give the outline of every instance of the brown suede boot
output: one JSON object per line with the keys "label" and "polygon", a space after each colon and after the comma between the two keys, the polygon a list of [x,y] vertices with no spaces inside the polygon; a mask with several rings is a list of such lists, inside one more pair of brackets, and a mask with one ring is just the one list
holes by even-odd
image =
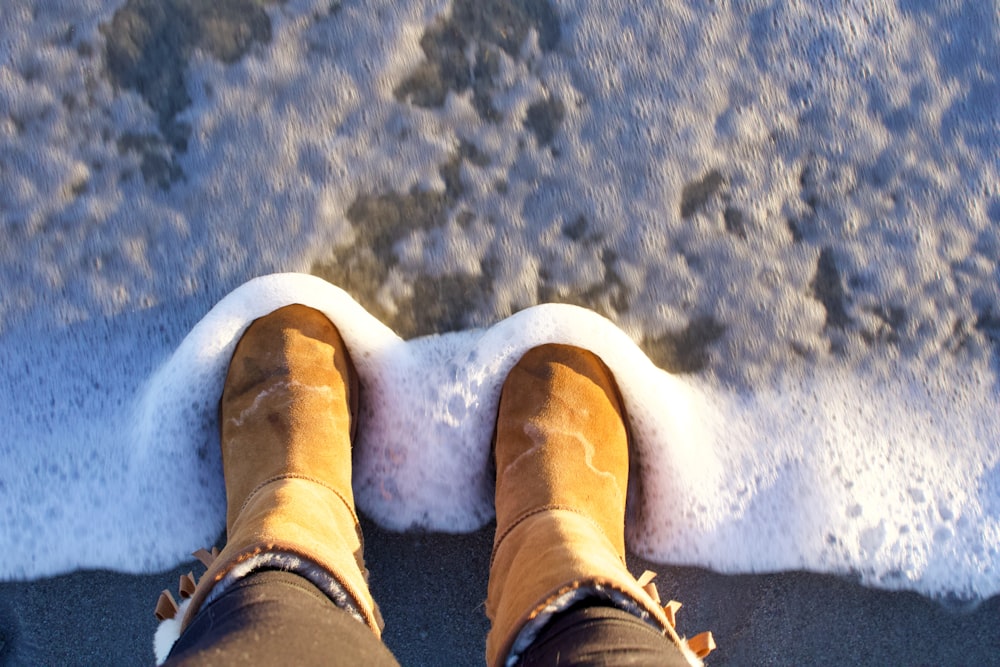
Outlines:
{"label": "brown suede boot", "polygon": [[337,603],[364,621],[379,636],[383,624],[367,585],[361,532],[353,500],[351,443],[353,420],[358,398],[358,378],[338,331],[322,313],[301,305],[289,305],[253,322],[237,345],[229,369],[220,405],[222,457],[227,495],[227,543],[195,588],[182,625],[186,627],[199,609],[229,583],[261,566],[287,568],[307,577]]}
{"label": "brown suede boot", "polygon": [[553,614],[580,600],[596,596],[643,617],[661,629],[695,663],[714,646],[707,632],[688,643],[678,637],[672,624],[676,603],[661,608],[649,572],[637,581],[625,565],[624,523],[629,465],[628,443],[623,406],[613,375],[600,359],[586,350],[553,343],[530,350],[509,373],[501,394],[495,438],[497,526],[488,585],[487,614],[493,624],[487,640],[487,664],[502,665],[512,656],[519,656]]}

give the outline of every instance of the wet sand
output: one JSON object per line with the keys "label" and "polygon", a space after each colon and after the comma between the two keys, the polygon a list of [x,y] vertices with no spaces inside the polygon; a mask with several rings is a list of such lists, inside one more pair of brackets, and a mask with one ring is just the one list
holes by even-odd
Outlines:
{"label": "wet sand", "polygon": [[[685,602],[678,618],[679,631],[689,636],[711,628],[719,646],[707,662],[711,665],[997,665],[1000,648],[996,622],[1000,615],[1000,598],[991,598],[973,611],[953,612],[917,594],[875,591],[832,576],[803,573],[725,576],[694,568],[657,566],[633,557],[629,564],[635,574],[647,568],[659,571],[658,586],[662,596]],[[484,609],[493,525],[467,535],[390,533],[365,520],[366,553],[372,576],[372,589],[386,620],[385,641],[403,665],[482,665],[488,624]],[[152,640],[156,625],[152,610],[160,590],[175,587],[178,575],[201,567],[193,561],[166,573],[141,576],[104,572],[81,572],[44,580],[0,584],[0,665],[129,665],[153,663]]]}
{"label": "wet sand", "polygon": [[[689,636],[710,628],[720,648],[707,661],[712,665],[1000,665],[1000,598],[992,598],[971,611],[953,612],[917,594],[876,591],[833,576],[796,572],[729,577],[694,568],[656,566],[633,558],[632,571],[658,570],[660,595],[686,603],[679,616],[679,631]],[[488,621],[483,612],[493,526],[468,535],[396,534],[364,522],[373,591],[387,622],[385,641],[404,665],[482,665]],[[168,572],[139,576],[93,570],[33,581],[0,583],[0,665],[152,665],[153,607],[162,588],[175,588],[178,575],[201,567],[192,561]],[[157,112],[162,137],[123,143],[123,148],[141,153],[143,176],[150,185],[166,188],[179,178],[178,155],[189,137],[176,116],[190,105],[183,79],[189,53],[201,48],[225,63],[238,59],[252,44],[270,39],[257,10],[238,14],[250,24],[214,22],[219,28],[176,38],[178,20],[161,34],[173,36],[134,53],[124,11],[121,22],[108,27],[108,69],[116,85],[137,90]],[[465,56],[458,44],[440,48],[441,60],[402,84],[395,95],[418,106],[438,106],[445,92],[471,90],[479,112],[489,116],[490,71],[466,82],[464,67],[449,67],[447,60]],[[387,270],[395,235],[369,224],[368,246],[382,249],[382,256],[349,246],[327,263],[318,262],[313,271],[342,285],[359,275],[352,289],[371,304]],[[392,326],[405,335],[483,324],[442,308],[458,293],[476,302],[494,278],[487,271],[475,280],[456,278],[428,296],[418,281],[413,302],[434,307],[399,309],[415,313],[413,321],[395,321]],[[390,205],[419,219],[449,208],[451,200],[402,195],[358,200],[355,210],[361,235],[367,210]],[[715,331],[710,320],[677,341],[661,341],[658,362],[679,371],[698,371],[701,348],[693,351],[681,344]],[[513,48],[490,32],[499,19],[479,16],[479,4],[462,2],[454,24],[442,25],[438,38],[457,30]],[[836,324],[842,311],[839,278],[829,260],[819,264],[814,288]],[[542,146],[550,141],[564,111],[557,105],[541,105],[528,114],[529,128]],[[547,16],[531,16],[515,24],[513,39],[522,39],[527,26],[537,24],[542,49],[555,39]],[[717,178],[705,178],[684,200],[692,210],[710,195]],[[179,14],[206,3],[171,2],[172,11]],[[459,155],[444,175],[456,173],[462,160],[475,163],[476,155]],[[142,16],[153,3],[134,0],[128,9]],[[510,3],[491,2],[481,6],[497,13]],[[583,305],[597,307],[605,297],[599,295]],[[210,43],[197,41],[208,33],[215,37]],[[453,80],[441,79],[441,72],[453,73]],[[192,9],[193,26],[202,14]]]}

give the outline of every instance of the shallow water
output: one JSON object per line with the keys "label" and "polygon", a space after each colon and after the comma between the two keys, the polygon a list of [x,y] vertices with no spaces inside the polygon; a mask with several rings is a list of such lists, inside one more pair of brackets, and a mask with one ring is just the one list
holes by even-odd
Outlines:
{"label": "shallow water", "polygon": [[[0,572],[4,578],[34,577],[90,565],[144,571],[167,566],[220,531],[222,516],[213,416],[221,360],[246,319],[289,300],[326,300],[339,325],[360,327],[380,408],[370,407],[356,475],[360,504],[385,526],[472,530],[491,515],[482,444],[499,381],[518,351],[544,338],[573,339],[619,358],[642,440],[645,495],[630,526],[632,548],[653,558],[732,571],[807,569],[853,574],[870,585],[971,598],[996,593],[999,504],[996,341],[1000,331],[998,143],[998,7],[995,3],[761,3],[752,9],[653,3],[375,2],[292,1],[229,13],[192,0],[166,2],[157,23],[149,2],[94,0],[0,7],[0,248],[3,462],[0,466],[0,544],[13,556]],[[321,283],[286,277],[242,292],[199,325],[213,305],[248,279],[277,271],[311,272],[345,289],[362,307]],[[546,301],[578,304],[608,318],[548,307],[504,318]],[[420,387],[402,384],[416,368]]]}

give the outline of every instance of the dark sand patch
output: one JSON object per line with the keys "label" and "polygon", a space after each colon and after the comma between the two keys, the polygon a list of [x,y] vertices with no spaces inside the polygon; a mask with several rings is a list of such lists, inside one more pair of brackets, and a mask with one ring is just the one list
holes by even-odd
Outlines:
{"label": "dark sand patch", "polygon": [[[993,631],[1000,609],[1000,597],[991,598],[969,613],[951,612],[918,594],[875,591],[836,577],[800,572],[759,575],[724,576],[696,568],[661,567],[631,556],[630,567],[636,575],[648,568],[660,572],[656,583],[663,599],[677,599],[685,603],[677,618],[680,631],[689,636],[711,628],[720,647],[709,659],[709,665],[994,665],[1000,652],[1000,635]],[[467,535],[396,534],[363,520],[372,589],[386,619],[385,641],[403,665],[483,665],[487,624],[484,608],[493,525]],[[178,575],[201,566],[188,562],[170,572],[139,576],[102,572],[83,572],[32,582],[0,583],[0,665],[116,665],[153,663],[154,603],[162,588],[175,588]]]}

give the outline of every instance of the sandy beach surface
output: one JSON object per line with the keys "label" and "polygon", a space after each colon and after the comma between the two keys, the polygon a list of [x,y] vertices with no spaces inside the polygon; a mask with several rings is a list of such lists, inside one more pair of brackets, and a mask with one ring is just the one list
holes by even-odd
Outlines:
{"label": "sandy beach surface", "polygon": [[[711,628],[719,646],[708,665],[851,665],[976,666],[998,664],[1000,634],[996,630],[1000,599],[989,599],[974,610],[949,611],[917,594],[875,591],[838,578],[808,573],[726,576],[699,569],[663,567],[631,557],[630,566],[636,574],[647,568],[657,571],[660,595],[686,603],[678,616],[679,630],[692,634]],[[390,533],[366,521],[364,531],[373,592],[386,620],[385,641],[402,665],[483,665],[487,627],[484,606],[493,526],[465,535]],[[152,637],[156,623],[152,611],[160,589],[174,587],[178,576],[201,566],[192,561],[169,572],[140,576],[100,572],[82,572],[34,582],[0,584],[0,665],[152,665]]]}
{"label": "sandy beach surface", "polygon": [[[189,335],[217,302],[257,275],[304,272],[339,286],[375,323],[369,371],[376,380],[409,363],[440,384],[410,392],[401,415],[371,407],[372,437],[360,497],[373,590],[387,620],[386,642],[404,665],[481,665],[487,628],[484,606],[492,530],[482,474],[491,421],[474,390],[454,380],[466,370],[484,394],[497,382],[496,357],[476,356],[481,331],[502,348],[501,323],[540,303],[574,304],[599,314],[641,354],[671,394],[644,398],[649,432],[646,454],[690,465],[644,470],[650,499],[640,547],[684,568],[631,561],[633,572],[656,569],[661,597],[681,600],[680,632],[714,631],[718,645],[710,665],[1000,665],[1000,197],[1000,6],[996,0],[861,2],[857,0],[717,2],[500,0],[17,0],[0,8],[0,451],[0,665],[150,665],[156,595],[197,565],[177,562],[193,533],[213,535],[223,522],[212,379],[190,380],[219,359],[254,303],[233,306],[192,345]],[[385,527],[406,510],[419,530],[395,533]],[[158,426],[181,423],[172,441]]]}

